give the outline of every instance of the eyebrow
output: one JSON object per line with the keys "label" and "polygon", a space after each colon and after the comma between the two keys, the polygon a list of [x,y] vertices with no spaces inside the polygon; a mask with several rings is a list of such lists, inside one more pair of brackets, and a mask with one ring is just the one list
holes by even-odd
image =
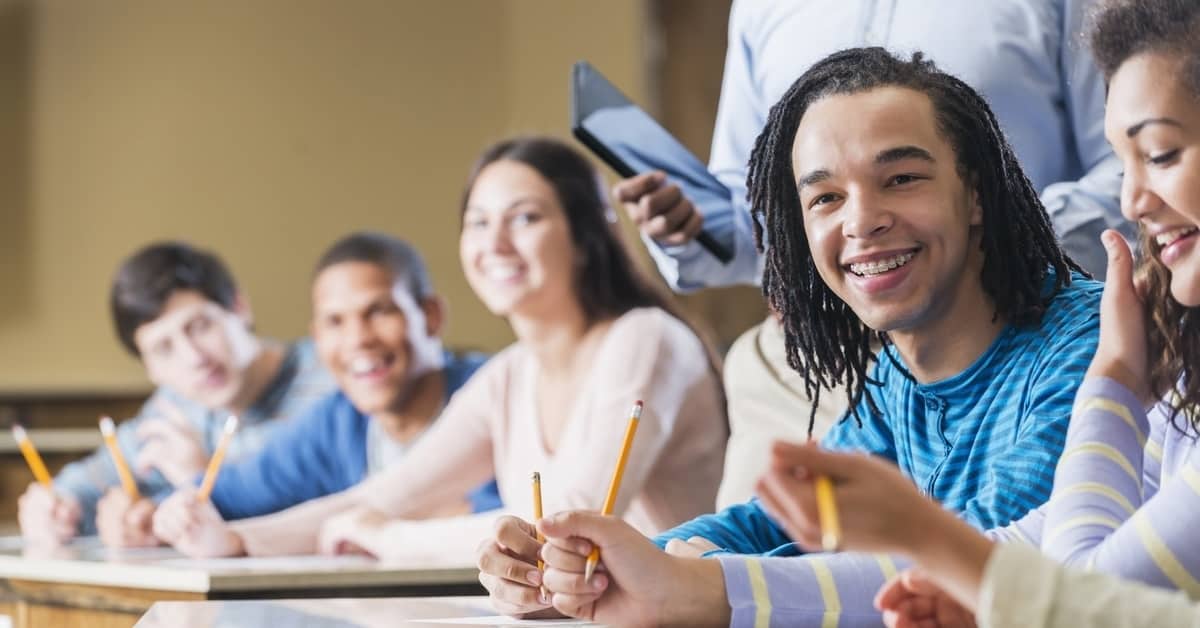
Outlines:
{"label": "eyebrow", "polygon": [[[933,163],[937,162],[929,151],[916,146],[907,145],[883,150],[877,154],[874,161],[876,165],[883,165],[909,159],[917,159]],[[804,188],[830,179],[832,175],[828,170],[818,169],[809,172],[797,178],[796,185],[798,191]]]}
{"label": "eyebrow", "polygon": [[1133,138],[1145,127],[1152,124],[1162,124],[1182,128],[1183,125],[1178,121],[1170,118],[1150,118],[1142,121],[1131,126],[1125,131],[1128,138]]}
{"label": "eyebrow", "polygon": [[[525,197],[520,197],[501,209],[500,212],[506,212],[525,203],[532,203],[540,207],[542,204],[542,199],[532,196],[527,196]],[[487,212],[487,208],[481,207],[477,205],[469,205],[464,212],[477,211]]]}

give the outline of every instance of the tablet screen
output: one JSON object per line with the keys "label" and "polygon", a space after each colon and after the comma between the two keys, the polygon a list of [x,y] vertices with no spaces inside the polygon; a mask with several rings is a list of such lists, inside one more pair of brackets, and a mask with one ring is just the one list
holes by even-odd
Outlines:
{"label": "tablet screen", "polygon": [[711,208],[728,206],[732,198],[729,189],[713,176],[702,162],[647,113],[631,102],[589,63],[580,60],[574,67],[572,75],[572,128],[575,136],[622,176],[627,177],[660,169],[680,188],[703,215]]}

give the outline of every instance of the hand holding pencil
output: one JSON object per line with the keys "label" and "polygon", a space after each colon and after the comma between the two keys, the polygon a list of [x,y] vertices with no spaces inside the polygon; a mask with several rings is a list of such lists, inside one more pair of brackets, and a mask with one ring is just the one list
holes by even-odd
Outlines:
{"label": "hand holding pencil", "polygon": [[[890,461],[860,453],[841,453],[825,451],[814,444],[801,445],[777,441],[773,447],[770,467],[757,484],[756,491],[772,518],[781,525],[791,538],[807,549],[815,551],[825,549],[831,526],[837,529],[837,549],[873,552],[899,551],[924,539],[930,517],[942,512],[941,506],[924,496]],[[831,511],[840,519],[831,525],[828,518]],[[829,482],[828,488],[821,488],[823,482]]]}
{"label": "hand holding pencil", "polygon": [[[615,465],[601,513],[603,515],[611,515],[614,509],[617,496],[632,446],[633,440],[636,434],[643,408],[643,402],[639,399],[633,406],[629,420],[622,443],[620,453]],[[600,549],[596,545],[588,556],[585,571],[585,581],[590,581],[600,559]]]}
{"label": "hand holding pencil", "polygon": [[82,510],[77,500],[69,496],[56,494],[51,477],[29,434],[20,425],[14,425],[12,429],[14,438],[33,475],[33,480],[18,500],[18,519],[23,537],[30,542],[44,544],[56,544],[68,541],[75,536]]}

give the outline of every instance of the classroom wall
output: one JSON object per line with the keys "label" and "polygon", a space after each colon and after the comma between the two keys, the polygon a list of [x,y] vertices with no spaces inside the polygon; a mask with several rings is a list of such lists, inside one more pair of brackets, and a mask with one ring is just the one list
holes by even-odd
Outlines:
{"label": "classroom wall", "polygon": [[307,272],[320,251],[339,235],[361,227],[383,229],[414,241],[428,258],[437,283],[451,304],[450,345],[497,350],[512,339],[507,327],[479,306],[460,274],[457,253],[457,207],[463,178],[474,155],[487,143],[515,131],[565,134],[568,66],[577,58],[589,57],[635,100],[645,96],[644,5],[638,0],[410,0],[266,0],[195,2],[179,0],[0,0],[0,356],[0,391],[140,390],[147,387],[136,361],[119,351],[106,310],[107,283],[119,259],[150,239],[183,238],[214,249],[228,261],[250,298],[260,331],[284,338],[304,333],[308,321]]}

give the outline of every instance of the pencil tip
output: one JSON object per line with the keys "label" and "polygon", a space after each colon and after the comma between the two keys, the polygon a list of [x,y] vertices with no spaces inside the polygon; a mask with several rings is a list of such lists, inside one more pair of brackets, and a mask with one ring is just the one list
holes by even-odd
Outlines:
{"label": "pencil tip", "polygon": [[585,583],[590,582],[592,576],[595,570],[596,566],[596,562],[589,559],[585,566]]}

